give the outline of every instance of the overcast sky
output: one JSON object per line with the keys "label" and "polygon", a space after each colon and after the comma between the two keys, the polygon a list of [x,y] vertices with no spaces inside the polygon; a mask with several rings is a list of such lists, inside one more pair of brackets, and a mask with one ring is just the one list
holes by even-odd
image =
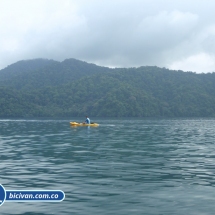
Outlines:
{"label": "overcast sky", "polygon": [[117,67],[159,66],[177,70],[192,71],[199,73],[215,72],[215,1],[211,0],[95,0],[0,0],[0,69],[20,60],[39,58],[44,58],[62,61],[69,58],[73,58],[104,66]]}

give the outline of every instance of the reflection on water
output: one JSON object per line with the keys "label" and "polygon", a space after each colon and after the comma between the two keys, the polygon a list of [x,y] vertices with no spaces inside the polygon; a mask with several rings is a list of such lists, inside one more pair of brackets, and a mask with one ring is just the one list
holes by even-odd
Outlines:
{"label": "reflection on water", "polygon": [[215,119],[127,119],[97,120],[100,125],[99,127],[71,127],[68,120],[61,120],[0,120],[0,148],[1,152],[0,161],[1,173],[0,182],[6,189],[55,189],[62,190],[66,193],[65,201],[58,203],[13,203],[5,202],[1,209],[1,214],[66,214],[159,214],[213,214],[215,210],[214,202],[215,196],[214,180],[215,176],[215,148],[214,144],[215,130],[214,125]]}

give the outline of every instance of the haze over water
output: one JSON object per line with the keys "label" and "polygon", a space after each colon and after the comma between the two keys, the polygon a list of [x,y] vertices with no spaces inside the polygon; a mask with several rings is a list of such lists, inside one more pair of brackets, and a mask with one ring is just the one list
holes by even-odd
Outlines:
{"label": "haze over water", "polygon": [[44,119],[24,120],[0,119],[0,165],[1,169],[0,182],[7,190],[32,190],[36,189],[63,190],[66,196],[64,201],[57,203],[49,203],[37,202],[33,203],[23,202],[19,203],[5,202],[0,209],[2,214],[48,215],[53,214],[59,215],[84,214],[92,215],[97,214],[117,214],[121,215],[140,214],[152,215],[163,214],[190,215],[215,214],[215,208],[215,122],[215,118],[159,119],[141,119],[90,119],[99,123],[100,127],[70,127],[69,121],[81,121],[85,119]]}

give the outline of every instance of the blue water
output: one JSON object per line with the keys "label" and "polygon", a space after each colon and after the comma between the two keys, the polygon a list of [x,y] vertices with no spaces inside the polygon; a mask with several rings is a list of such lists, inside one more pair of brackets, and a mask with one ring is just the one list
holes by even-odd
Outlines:
{"label": "blue water", "polygon": [[156,215],[160,214],[191,215],[200,215],[215,214],[215,118],[203,119],[95,119],[101,125],[95,128],[91,127],[70,127],[69,121],[79,119],[46,119],[24,120],[0,119],[0,166],[1,170],[0,183],[8,190],[29,190],[38,189],[63,190],[66,196],[64,201],[56,203],[37,202],[33,203],[23,202],[18,203],[6,202],[0,208],[1,214],[50,215],[48,214],[65,215],[78,214],[76,215],[115,214],[124,215],[137,214]]}

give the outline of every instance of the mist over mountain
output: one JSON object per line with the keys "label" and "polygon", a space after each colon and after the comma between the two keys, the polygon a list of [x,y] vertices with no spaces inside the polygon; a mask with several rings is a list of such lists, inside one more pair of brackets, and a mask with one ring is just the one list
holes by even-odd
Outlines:
{"label": "mist over mountain", "polygon": [[215,73],[199,74],[188,72],[168,70],[170,69],[148,66],[144,66],[136,68],[117,68],[113,69],[99,66],[78,60],[74,59],[68,59],[61,62],[44,59],[27,60],[20,61],[0,70],[0,117],[46,117],[65,116],[69,117],[86,115],[93,116],[118,117],[153,117],[157,116],[166,117],[204,117],[215,116]]}

